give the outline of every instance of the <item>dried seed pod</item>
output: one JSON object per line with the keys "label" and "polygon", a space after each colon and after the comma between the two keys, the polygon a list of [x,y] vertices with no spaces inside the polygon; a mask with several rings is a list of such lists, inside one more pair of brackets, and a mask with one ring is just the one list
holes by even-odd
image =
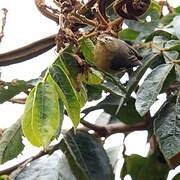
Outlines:
{"label": "dried seed pod", "polygon": [[145,13],[149,7],[151,2],[151,0],[117,0],[114,5],[114,9],[116,13],[120,15],[120,16],[124,18],[133,20],[137,20],[137,18]]}

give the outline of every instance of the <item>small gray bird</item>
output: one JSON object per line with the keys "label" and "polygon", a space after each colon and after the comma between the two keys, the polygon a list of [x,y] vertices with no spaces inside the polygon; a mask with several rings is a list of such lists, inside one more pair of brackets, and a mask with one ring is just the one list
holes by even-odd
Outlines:
{"label": "small gray bird", "polygon": [[103,34],[97,37],[97,43],[95,47],[94,54],[96,66],[100,69],[110,73],[114,73],[119,71],[125,68],[126,69],[127,69],[142,65],[141,61],[139,60],[142,60],[142,56],[131,46],[125,42],[119,39],[113,37],[106,34]]}

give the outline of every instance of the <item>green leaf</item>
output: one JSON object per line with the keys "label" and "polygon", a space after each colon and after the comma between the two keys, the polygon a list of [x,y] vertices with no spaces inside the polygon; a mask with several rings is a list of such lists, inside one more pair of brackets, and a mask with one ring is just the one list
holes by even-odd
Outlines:
{"label": "green leaf", "polygon": [[[60,179],[63,177],[59,177],[63,172],[62,164],[63,162],[61,161],[62,159],[59,154],[55,152],[51,155],[48,156],[48,155],[42,157],[31,162],[29,166],[23,167],[21,170],[21,167],[15,171],[11,174],[11,180],[41,180],[39,179],[46,180],[51,180],[49,179],[56,180]],[[66,174],[67,177],[70,174]],[[67,164],[67,163],[63,165],[66,166]],[[71,177],[70,175],[69,177]],[[71,180],[70,178],[69,180]]]}
{"label": "green leaf", "polygon": [[157,30],[153,32],[146,38],[145,42],[147,42],[152,41],[155,36],[163,36],[169,39],[169,40],[174,39],[175,39],[177,38],[170,33],[166,31],[162,30]]}
{"label": "green leaf", "polygon": [[174,32],[178,39],[180,39],[180,32],[179,31],[180,25],[179,20],[180,22],[180,15],[176,16],[175,16],[172,23],[173,24],[173,28]]}
{"label": "green leaf", "polygon": [[120,40],[131,41],[135,41],[137,37],[139,34],[140,33],[132,29],[128,28],[127,29],[121,30],[118,34],[118,38],[122,39]]}
{"label": "green leaf", "polygon": [[86,103],[88,99],[87,92],[87,91],[84,85],[81,83],[80,87],[80,91],[77,92],[77,96],[80,104],[81,109],[84,105],[85,106]]}
{"label": "green leaf", "polygon": [[171,180],[179,180],[180,178],[180,173],[179,173]]}
{"label": "green leaf", "polygon": [[12,126],[5,130],[5,133],[4,131],[3,135],[0,140],[0,164],[1,164],[7,161],[17,157],[22,151],[24,148],[24,143],[23,145],[22,140],[21,125],[20,120],[17,121],[17,122],[12,125]]}
{"label": "green leaf", "polygon": [[137,110],[141,116],[144,116],[149,110],[151,106],[156,100],[156,99],[162,88],[163,84],[167,77],[173,67],[173,64],[163,64],[154,69],[152,71],[145,79],[143,83],[139,88],[137,93],[137,97],[135,105]]}
{"label": "green leaf", "polygon": [[71,119],[75,128],[77,127],[80,121],[80,103],[78,98],[77,95],[76,91],[73,86],[69,78],[65,72],[62,67],[55,65],[53,65],[50,69],[50,74],[54,80],[58,85],[59,86],[58,91],[59,96],[62,100],[66,108],[68,115]]}
{"label": "green leaf", "polygon": [[32,126],[33,116],[32,111],[33,107],[33,103],[35,94],[35,88],[33,88],[28,97],[26,101],[25,109],[23,114],[21,122],[22,126],[22,130],[24,135],[29,141],[29,142],[35,146],[40,147],[42,145],[41,142],[38,138],[34,133]]}
{"label": "green leaf", "polygon": [[91,63],[94,63],[95,59],[94,61],[94,45],[92,41],[88,38],[83,38],[80,42],[80,47],[83,54],[86,60]]}
{"label": "green leaf", "polygon": [[132,95],[131,94],[136,88],[137,87],[140,80],[148,68],[158,59],[160,55],[159,54],[149,53],[148,55],[144,57],[144,62],[142,66],[141,66],[134,72],[133,73],[128,82],[127,87],[128,95]]}
{"label": "green leaf", "polygon": [[123,178],[128,174],[130,174],[133,180],[138,180],[139,173],[145,163],[146,160],[147,159],[139,155],[135,154],[134,154],[130,156],[125,156],[125,159],[124,164],[122,168],[121,174],[121,178]]}
{"label": "green leaf", "polygon": [[97,100],[101,98],[102,96],[102,88],[98,86],[94,86],[90,85],[92,86],[86,85],[88,100],[88,101]]}
{"label": "green leaf", "polygon": [[35,90],[35,94],[33,103],[32,116],[32,127],[34,134],[39,140],[43,146],[47,145],[50,141],[56,134],[60,121],[60,114],[58,96],[53,84],[49,82],[42,82],[37,85],[37,86]]}
{"label": "green leaf", "polygon": [[67,51],[63,51],[61,55],[56,60],[54,64],[59,66],[63,68],[64,71],[71,81],[72,84],[74,88],[78,88],[78,91],[75,91],[79,100],[80,104],[80,107],[83,107],[87,101],[87,93],[85,88],[83,84],[78,82],[77,83],[77,79],[79,68],[79,66],[77,62],[71,53],[66,50]]}
{"label": "green leaf", "polygon": [[121,178],[123,178],[128,174],[130,175],[133,180],[160,180],[164,179],[163,180],[167,178],[169,170],[168,166],[165,161],[164,161],[162,156],[159,152],[155,152],[155,153],[145,158],[141,156],[136,154],[132,154],[131,156],[125,156],[125,160],[121,173]]}
{"label": "green leaf", "polygon": [[82,82],[86,83],[84,84],[93,85],[99,85],[103,80],[103,78],[102,74],[98,71],[92,68],[91,68],[86,71],[88,72],[83,73],[81,77]]}
{"label": "green leaf", "polygon": [[95,106],[88,108],[85,109],[81,112],[86,114],[88,113],[95,110],[102,109],[107,113],[108,113],[112,116],[115,117],[121,121],[128,124],[132,124],[139,121],[141,118],[141,117],[136,110],[134,105],[135,103],[135,99],[131,97],[123,104],[118,112],[117,111],[118,108],[121,100],[121,97],[113,95],[109,95],[102,101]]}
{"label": "green leaf", "polygon": [[0,103],[2,103],[10,99],[21,92],[25,91],[30,87],[32,86],[27,85],[27,83],[25,81],[21,80],[14,80],[11,82],[5,82],[0,85]]}
{"label": "green leaf", "polygon": [[116,85],[109,81],[106,81],[101,84],[99,85],[103,88],[102,89],[110,93],[118,96],[125,97],[126,93],[125,95],[125,92],[120,89],[119,86]]}
{"label": "green leaf", "polygon": [[[103,147],[97,139],[91,135],[82,131],[77,131],[75,135],[71,130],[64,135],[64,139],[67,146],[66,153],[68,150],[70,154],[76,164],[81,170],[85,176],[87,178],[78,177],[77,174],[78,172],[73,171],[76,169],[72,169],[72,170],[76,177],[80,180],[92,180],[90,179],[97,180],[101,179],[106,180],[113,180],[114,175],[113,174],[111,166],[110,166],[108,157]],[[71,168],[72,168],[70,159],[67,160],[69,161]]]}
{"label": "green leaf", "polygon": [[[175,102],[174,99],[169,100],[166,104],[162,109],[154,124],[155,134],[160,146],[160,148],[166,158],[166,159],[170,159],[180,152],[180,140],[179,142],[180,136],[180,95],[180,91]],[[179,163],[180,163],[180,162],[178,159]]]}

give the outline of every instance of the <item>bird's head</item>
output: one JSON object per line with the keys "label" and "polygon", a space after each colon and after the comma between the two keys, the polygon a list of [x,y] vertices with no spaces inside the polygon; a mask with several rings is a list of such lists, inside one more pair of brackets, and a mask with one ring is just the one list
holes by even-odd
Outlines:
{"label": "bird's head", "polygon": [[108,50],[112,51],[116,49],[117,43],[117,39],[107,34],[102,34],[98,36],[97,40],[98,46],[102,46],[106,48]]}

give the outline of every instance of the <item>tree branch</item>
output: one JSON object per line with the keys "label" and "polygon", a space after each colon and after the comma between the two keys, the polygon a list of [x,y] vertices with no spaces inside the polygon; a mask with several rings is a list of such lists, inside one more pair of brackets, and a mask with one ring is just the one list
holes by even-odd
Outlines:
{"label": "tree branch", "polygon": [[43,15],[59,24],[59,16],[55,14],[54,13],[49,11],[45,3],[45,0],[35,0],[35,3],[38,9]]}
{"label": "tree branch", "polygon": [[118,133],[124,133],[143,130],[148,130],[151,126],[152,128],[152,120],[150,116],[150,115],[149,111],[138,123],[132,124],[126,124],[121,122],[119,123],[109,124],[104,126],[100,126],[98,125],[92,124],[82,119],[81,120],[80,122],[86,127],[91,130],[94,130],[96,135],[97,134],[100,137],[107,137],[113,134]]}
{"label": "tree branch", "polygon": [[4,170],[0,171],[0,176],[3,175],[8,175],[12,172],[18,168],[23,167],[24,167],[29,163],[45,155],[49,154],[49,155],[56,151],[57,149],[58,151],[61,142],[58,143],[50,147],[46,151],[44,150],[40,151],[37,155],[31,157],[13,166]]}
{"label": "tree branch", "polygon": [[4,8],[0,10],[4,11],[3,12],[2,23],[0,34],[0,41],[1,43],[3,36],[4,38],[4,30],[6,23],[6,19],[8,10]]}
{"label": "tree branch", "polygon": [[28,60],[41,54],[42,54],[50,49],[56,45],[55,39],[56,37],[56,35],[52,35],[50,36],[45,38],[37,41],[25,46],[8,52],[0,54],[0,66],[5,66],[21,62]]}

